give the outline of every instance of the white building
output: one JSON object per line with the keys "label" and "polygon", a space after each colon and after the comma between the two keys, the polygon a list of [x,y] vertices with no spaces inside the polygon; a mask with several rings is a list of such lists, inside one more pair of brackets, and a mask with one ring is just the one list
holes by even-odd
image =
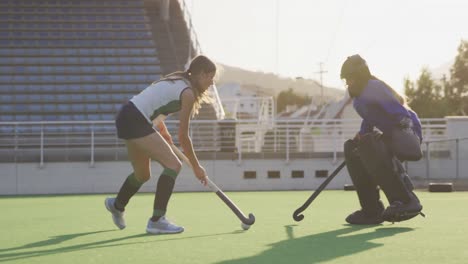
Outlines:
{"label": "white building", "polygon": [[260,89],[256,91],[255,87],[251,86],[246,87],[238,83],[225,83],[227,84],[218,85],[218,92],[227,118],[248,119],[256,119],[263,115],[273,115],[274,111],[273,99],[272,96],[264,96]]}

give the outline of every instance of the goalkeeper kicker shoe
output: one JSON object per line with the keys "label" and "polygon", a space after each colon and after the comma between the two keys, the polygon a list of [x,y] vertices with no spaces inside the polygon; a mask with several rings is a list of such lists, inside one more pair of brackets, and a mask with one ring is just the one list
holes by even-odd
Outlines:
{"label": "goalkeeper kicker shoe", "polygon": [[362,209],[357,211],[356,211],[348,216],[345,220],[350,224],[355,225],[374,225],[381,224],[384,220],[382,216],[382,212],[384,211],[384,207],[382,202],[378,201],[376,209],[371,211]]}
{"label": "goalkeeper kicker shoe", "polygon": [[423,208],[419,200],[413,193],[411,199],[408,203],[403,203],[399,201],[395,201],[391,203],[389,207],[386,208],[382,215],[384,220],[390,222],[398,222],[408,220],[418,215],[426,216],[421,212]]}

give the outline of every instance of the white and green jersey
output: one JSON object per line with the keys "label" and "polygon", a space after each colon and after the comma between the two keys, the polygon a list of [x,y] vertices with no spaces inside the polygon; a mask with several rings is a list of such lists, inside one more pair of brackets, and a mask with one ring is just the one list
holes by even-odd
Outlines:
{"label": "white and green jersey", "polygon": [[167,116],[167,115],[181,110],[181,95],[184,90],[190,88],[190,84],[186,79],[180,78],[175,79],[167,79],[155,82],[133,97],[130,100],[145,117],[150,123],[160,115]]}

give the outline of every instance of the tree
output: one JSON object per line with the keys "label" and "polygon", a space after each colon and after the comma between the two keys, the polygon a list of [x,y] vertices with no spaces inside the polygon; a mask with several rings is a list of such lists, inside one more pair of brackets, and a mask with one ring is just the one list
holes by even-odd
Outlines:
{"label": "tree", "polygon": [[409,106],[418,113],[419,116],[425,118],[435,118],[444,117],[448,115],[467,115],[468,111],[468,41],[462,41],[458,48],[458,54],[453,65],[450,70],[450,77],[448,81],[446,76],[439,80],[434,80],[427,68],[422,69],[419,79],[414,83],[405,78],[405,93],[409,101]]}
{"label": "tree", "polygon": [[421,118],[434,118],[443,117],[447,114],[446,109],[442,106],[444,103],[442,99],[443,97],[442,88],[441,84],[434,81],[431,74],[427,68],[423,68],[420,76],[416,83],[411,82],[409,79],[405,79],[405,93],[408,99],[408,105],[415,111],[416,111]]}
{"label": "tree", "polygon": [[458,53],[456,57],[453,65],[450,70],[450,74],[451,74],[446,96],[449,104],[455,106],[456,106],[455,112],[452,114],[459,115],[467,115],[468,111],[468,41],[463,41],[463,39],[458,48]]}
{"label": "tree", "polygon": [[299,107],[311,103],[311,97],[306,95],[301,95],[294,92],[292,88],[288,88],[288,90],[282,91],[278,94],[277,99],[277,113],[279,113],[285,110],[287,105],[296,105]]}

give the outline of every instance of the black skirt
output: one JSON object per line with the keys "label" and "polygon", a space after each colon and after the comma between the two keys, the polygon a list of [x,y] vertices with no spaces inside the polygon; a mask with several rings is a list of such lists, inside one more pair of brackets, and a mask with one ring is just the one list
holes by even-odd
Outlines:
{"label": "black skirt", "polygon": [[133,139],[140,138],[156,132],[152,126],[139,110],[136,107],[131,101],[129,101],[121,107],[117,115],[115,123],[116,125],[118,138],[123,139]]}

